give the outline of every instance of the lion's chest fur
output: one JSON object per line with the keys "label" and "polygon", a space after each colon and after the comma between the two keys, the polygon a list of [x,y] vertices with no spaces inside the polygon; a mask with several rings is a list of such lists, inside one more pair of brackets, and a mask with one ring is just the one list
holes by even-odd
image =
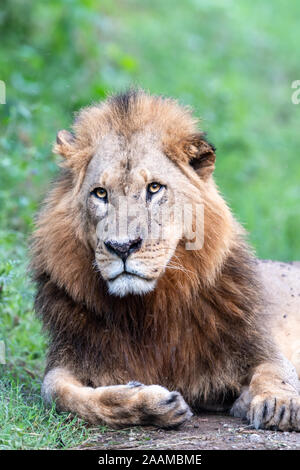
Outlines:
{"label": "lion's chest fur", "polygon": [[60,288],[47,277],[41,276],[35,307],[43,319],[45,328],[51,333],[52,340],[48,357],[47,371],[56,366],[64,366],[72,370],[84,384],[96,386],[123,384],[133,380],[148,384],[160,384],[170,389],[180,391],[190,404],[216,401],[229,392],[239,391],[251,368],[270,355],[272,350],[267,346],[265,334],[261,328],[264,317],[257,307],[256,298],[256,285],[246,265],[241,269],[241,251],[238,256],[228,260],[218,281],[209,289],[185,291],[177,284],[165,281],[166,287],[158,289],[147,296],[134,296],[124,299],[107,296],[97,278],[91,278],[93,282],[86,283],[84,300],[77,301],[64,289]]}
{"label": "lion's chest fur", "polygon": [[201,321],[191,313],[183,311],[178,312],[170,310],[159,316],[143,311],[132,313],[126,316],[124,311],[104,319],[95,319],[85,325],[85,337],[81,339],[78,352],[74,355],[81,358],[76,367],[83,381],[94,386],[101,386],[126,383],[133,380],[146,384],[160,384],[172,390],[179,390],[190,403],[202,402],[224,394],[229,390],[235,391],[239,389],[243,372],[237,344],[233,344],[224,332],[224,325],[217,325],[215,320],[205,318]]}

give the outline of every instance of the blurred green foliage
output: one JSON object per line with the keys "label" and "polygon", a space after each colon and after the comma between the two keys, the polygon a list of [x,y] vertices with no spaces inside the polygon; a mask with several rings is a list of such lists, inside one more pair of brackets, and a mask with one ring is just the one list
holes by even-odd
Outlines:
{"label": "blurred green foliage", "polygon": [[[34,215],[50,181],[54,178],[57,170],[57,158],[50,153],[57,129],[70,126],[73,114],[82,106],[103,98],[107,94],[133,85],[140,86],[154,93],[170,95],[193,106],[211,140],[217,147],[216,179],[221,190],[234,212],[250,233],[250,240],[261,257],[285,260],[300,259],[300,218],[299,214],[300,168],[298,153],[300,142],[299,123],[300,107],[291,103],[291,83],[299,77],[299,27],[300,3],[280,0],[255,2],[224,0],[187,0],[183,2],[167,0],[118,0],[114,1],[74,0],[38,2],[22,0],[2,0],[0,8],[0,79],[6,83],[6,104],[0,106],[0,338],[5,340],[7,352],[7,366],[0,366],[3,382],[12,384],[8,395],[6,386],[0,389],[0,422],[4,423],[0,432],[0,447],[59,447],[58,433],[48,433],[49,439],[30,439],[30,435],[42,432],[51,424],[52,429],[62,428],[75,435],[63,435],[66,447],[87,437],[85,425],[77,423],[75,433],[65,425],[66,416],[45,415],[37,397],[45,352],[45,341],[32,311],[33,288],[26,273],[28,256],[26,247],[28,235],[32,229]],[[36,412],[35,421],[28,405],[28,395]],[[28,437],[20,442],[21,432]]]}

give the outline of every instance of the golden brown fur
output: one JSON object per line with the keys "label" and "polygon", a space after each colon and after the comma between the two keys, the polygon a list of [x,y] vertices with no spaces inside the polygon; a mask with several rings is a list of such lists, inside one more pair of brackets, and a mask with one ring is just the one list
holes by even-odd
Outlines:
{"label": "golden brown fur", "polygon": [[[139,92],[111,98],[102,104],[87,108],[80,112],[74,124],[74,138],[68,134],[59,134],[55,151],[65,157],[62,173],[41,211],[34,236],[32,265],[38,285],[36,309],[51,338],[44,389],[46,399],[57,399],[58,407],[76,412],[93,422],[103,420],[113,425],[153,423],[162,426],[178,425],[189,417],[189,410],[180,395],[169,394],[167,389],[179,391],[192,409],[231,403],[250,382],[250,389],[243,394],[249,398],[242,407],[240,399],[234,410],[236,415],[246,415],[255,426],[269,427],[261,410],[266,407],[271,414],[268,398],[276,394],[276,377],[273,394],[271,381],[277,375],[289,384],[286,390],[287,401],[298,412],[298,395],[295,389],[293,371],[287,373],[280,355],[264,328],[268,321],[263,294],[257,275],[257,263],[243,240],[243,233],[218,192],[211,176],[215,159],[214,149],[197,129],[197,123],[188,109],[180,107],[172,100],[154,97]],[[112,132],[126,140],[146,130],[158,140],[162,150],[191,185],[190,199],[195,202],[200,193],[205,212],[205,231],[203,249],[186,251],[183,239],[179,240],[174,255],[179,269],[171,269],[171,263],[159,277],[154,290],[144,295],[128,295],[123,299],[109,294],[105,280],[94,267],[95,251],[90,233],[91,227],[80,192],[89,165],[104,137]],[[281,419],[273,406],[272,425],[284,429],[299,429],[298,417]],[[134,380],[147,385],[160,384],[157,388],[125,384]],[[272,375],[266,388],[264,381],[265,367]],[[253,372],[256,380],[251,382]]]}

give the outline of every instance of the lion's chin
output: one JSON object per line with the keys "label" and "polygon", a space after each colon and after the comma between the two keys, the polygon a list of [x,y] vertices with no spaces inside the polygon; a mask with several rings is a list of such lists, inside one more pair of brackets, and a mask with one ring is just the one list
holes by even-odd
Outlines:
{"label": "lion's chin", "polygon": [[127,274],[121,274],[116,278],[112,280],[107,281],[109,292],[112,295],[120,297],[123,297],[130,294],[141,295],[145,294],[153,290],[156,284],[156,280],[150,280],[144,279],[135,275]]}

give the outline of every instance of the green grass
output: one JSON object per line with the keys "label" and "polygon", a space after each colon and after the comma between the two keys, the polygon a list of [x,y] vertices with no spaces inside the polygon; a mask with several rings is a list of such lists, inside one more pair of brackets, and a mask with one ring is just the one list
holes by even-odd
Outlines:
{"label": "green grass", "polygon": [[[28,393],[28,390],[23,390],[21,385],[17,382],[4,382],[0,397],[1,442],[1,450],[24,449],[32,448],[39,449],[68,448],[77,447],[79,442],[85,441],[91,436],[95,429],[90,428],[77,417],[73,417],[67,413],[62,413],[59,417],[54,408],[45,410],[39,393]],[[99,433],[103,429],[99,428]]]}
{"label": "green grass", "polygon": [[73,0],[29,3],[24,0],[2,0],[0,16],[0,79],[6,82],[7,105],[0,105],[0,338],[5,341],[7,365],[0,365],[0,448],[68,448],[78,445],[97,432],[105,432],[104,428],[92,429],[79,420],[44,409],[39,392],[44,363],[46,340],[32,310],[34,289],[26,272],[28,262],[27,241],[33,226],[33,218],[47,186],[56,174],[57,158],[50,153],[57,129],[69,126],[74,112],[84,105],[103,98],[107,92],[121,90],[133,84],[144,87],[152,92],[175,96],[182,102],[193,106],[211,140],[218,147],[216,177],[220,189],[236,215],[250,233],[250,240],[260,257],[284,260],[300,259],[300,220],[298,207],[300,192],[300,165],[298,154],[300,142],[299,123],[300,107],[291,103],[291,83],[299,77],[298,50],[300,3],[280,0],[255,2],[239,2],[216,0],[188,0],[184,2],[166,0],[120,1]]}

